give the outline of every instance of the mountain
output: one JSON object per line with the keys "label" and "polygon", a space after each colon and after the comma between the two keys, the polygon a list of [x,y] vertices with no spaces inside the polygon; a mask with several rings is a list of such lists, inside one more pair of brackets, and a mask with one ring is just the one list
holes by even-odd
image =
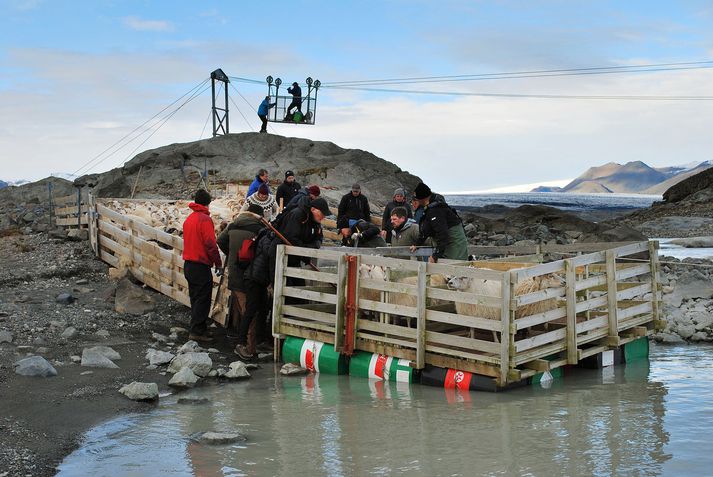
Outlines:
{"label": "mountain", "polygon": [[0,180],[0,189],[4,188],[10,185],[7,182]]}
{"label": "mountain", "polygon": [[632,161],[622,165],[612,162],[597,167],[593,167],[559,190],[549,190],[550,188],[543,187],[535,188],[532,192],[562,192],[585,193],[626,193],[661,194],[672,186],[713,166],[713,162],[708,161],[680,166],[674,166],[653,168],[640,161]]}

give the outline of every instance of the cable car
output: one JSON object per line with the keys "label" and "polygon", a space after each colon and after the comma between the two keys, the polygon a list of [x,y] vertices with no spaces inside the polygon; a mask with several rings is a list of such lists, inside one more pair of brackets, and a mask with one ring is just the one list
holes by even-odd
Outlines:
{"label": "cable car", "polygon": [[[322,83],[318,80],[314,80],[310,77],[306,78],[305,82],[307,87],[306,96],[298,83],[294,82],[291,86],[287,88],[287,94],[280,96],[280,88],[283,82],[279,77],[273,80],[273,76],[268,76],[266,80],[268,87],[268,94],[271,98],[270,102],[275,102],[276,106],[270,109],[268,116],[268,122],[295,124],[314,125],[315,121],[317,101],[317,92]],[[299,87],[300,96],[291,94],[295,86]]]}

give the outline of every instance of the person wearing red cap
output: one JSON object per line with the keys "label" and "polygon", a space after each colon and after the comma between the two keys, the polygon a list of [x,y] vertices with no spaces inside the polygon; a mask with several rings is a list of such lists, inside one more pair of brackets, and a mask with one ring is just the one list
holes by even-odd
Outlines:
{"label": "person wearing red cap", "polygon": [[274,196],[270,194],[269,186],[264,183],[259,185],[257,191],[253,194],[247,197],[240,210],[241,212],[245,212],[251,204],[259,206],[263,209],[264,213],[263,214],[266,220],[271,221],[278,215],[279,209]]}
{"label": "person wearing red cap", "polygon": [[207,342],[212,340],[207,334],[207,323],[210,311],[213,282],[211,267],[215,266],[217,275],[222,273],[222,262],[216,242],[215,227],[209,213],[209,205],[212,199],[207,191],[200,189],[195,193],[194,202],[189,203],[189,208],[193,211],[183,223],[183,242],[184,275],[188,283],[191,308],[191,317],[189,331],[189,338],[196,341]]}

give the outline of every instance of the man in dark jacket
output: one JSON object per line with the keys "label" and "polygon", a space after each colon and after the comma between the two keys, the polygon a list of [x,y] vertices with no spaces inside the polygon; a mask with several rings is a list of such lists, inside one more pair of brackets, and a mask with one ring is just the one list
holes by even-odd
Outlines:
{"label": "man in dark jacket", "polygon": [[249,197],[258,191],[260,185],[265,184],[267,185],[269,191],[269,175],[267,170],[261,168],[253,181],[250,185],[246,195],[246,197]]}
{"label": "man in dark jacket", "polygon": [[283,211],[286,211],[299,204],[304,207],[309,205],[313,200],[320,196],[321,192],[319,186],[315,185],[311,185],[302,188],[298,191],[286,205]]}
{"label": "man in dark jacket", "polygon": [[302,94],[301,89],[297,82],[293,82],[292,86],[287,89],[287,92],[293,96],[292,102],[291,102],[286,111],[289,116],[293,108],[295,108],[302,113],[301,109],[302,101]]}
{"label": "man in dark jacket", "polygon": [[413,214],[410,206],[405,197],[405,193],[403,188],[399,188],[394,191],[393,200],[386,204],[382,218],[382,229],[381,236],[385,239],[387,243],[391,243],[392,237],[391,231],[393,228],[391,225],[391,216],[394,209],[398,207],[402,207],[406,209],[407,213],[407,218],[412,218]]}
{"label": "man in dark jacket", "polygon": [[[218,237],[217,244],[227,257],[228,288],[231,292],[232,305],[231,305],[230,328],[237,331],[240,322],[246,314],[246,297],[244,277],[244,272],[250,262],[249,257],[240,256],[241,247],[244,251],[245,241],[251,242],[256,235],[265,227],[262,222],[263,210],[259,205],[250,204],[247,211],[239,213],[234,220]],[[256,329],[254,324],[249,332],[253,339],[249,342],[252,355],[256,352],[255,346],[265,340],[264,330]],[[256,336],[260,331],[264,332]]]}
{"label": "man in dark jacket", "polygon": [[419,226],[420,232],[419,244],[423,244],[430,237],[434,243],[434,252],[428,261],[435,262],[440,258],[459,260],[468,260],[467,241],[460,217],[446,203],[440,195],[432,193],[429,187],[423,183],[419,183],[414,191],[414,195],[420,206],[424,208],[424,213],[420,220]]}
{"label": "man in dark jacket", "polygon": [[209,342],[213,339],[207,335],[207,323],[210,311],[213,282],[211,267],[215,266],[217,272],[221,270],[222,262],[216,242],[215,227],[209,213],[208,207],[211,201],[211,195],[206,191],[201,189],[196,192],[194,199],[189,206],[193,211],[183,223],[183,235],[184,247],[183,251],[184,267],[184,275],[188,284],[191,307],[191,316],[189,334],[189,339],[202,342]]}
{"label": "man in dark jacket", "polygon": [[295,179],[295,175],[293,171],[289,170],[285,172],[285,178],[282,184],[277,188],[275,200],[282,211],[288,205],[290,201],[299,191],[301,187],[299,183]]}
{"label": "man in dark jacket", "polygon": [[343,243],[347,241],[351,234],[351,228],[359,219],[370,222],[370,209],[367,197],[361,194],[360,184],[356,183],[352,185],[351,192],[343,196],[338,207],[337,222],[337,228],[339,228],[343,238]]}
{"label": "man in dark jacket", "polygon": [[351,228],[352,234],[347,245],[367,248],[386,247],[387,245],[380,233],[379,227],[369,222],[359,219]]}

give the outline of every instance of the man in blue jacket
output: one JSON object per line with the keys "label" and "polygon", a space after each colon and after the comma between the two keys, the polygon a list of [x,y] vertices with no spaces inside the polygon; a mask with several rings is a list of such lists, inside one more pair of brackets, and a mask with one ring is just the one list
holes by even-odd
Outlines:
{"label": "man in blue jacket", "polygon": [[267,133],[267,115],[269,111],[272,107],[276,106],[276,102],[270,104],[270,96],[266,96],[259,106],[257,114],[260,118],[262,122],[262,127],[261,125],[260,133]]}
{"label": "man in blue jacket", "polygon": [[269,190],[269,172],[265,169],[261,168],[258,172],[253,181],[250,185],[247,193],[246,198],[256,193],[262,184],[266,184]]}

